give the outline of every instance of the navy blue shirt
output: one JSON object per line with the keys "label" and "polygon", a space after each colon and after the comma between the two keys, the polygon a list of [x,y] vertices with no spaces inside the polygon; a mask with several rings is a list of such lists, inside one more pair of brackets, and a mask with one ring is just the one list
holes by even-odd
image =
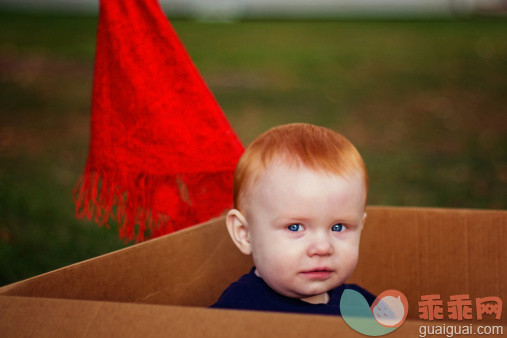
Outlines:
{"label": "navy blue shirt", "polygon": [[360,292],[371,306],[376,297],[366,290],[355,284],[343,284],[336,288],[329,291],[329,302],[325,304],[312,304],[296,298],[292,298],[281,295],[274,291],[258,276],[254,273],[255,267],[248,273],[244,275],[237,281],[231,284],[222,294],[216,303],[210,306],[213,308],[218,308],[284,312],[318,314],[341,315],[339,306],[342,293],[346,289],[351,289]]}

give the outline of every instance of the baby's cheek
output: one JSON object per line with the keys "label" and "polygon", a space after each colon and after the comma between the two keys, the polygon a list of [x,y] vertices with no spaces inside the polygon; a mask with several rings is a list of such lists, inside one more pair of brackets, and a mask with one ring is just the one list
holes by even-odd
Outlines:
{"label": "baby's cheek", "polygon": [[359,247],[351,243],[342,243],[337,249],[337,256],[347,260],[350,261],[357,261],[359,253]]}
{"label": "baby's cheek", "polygon": [[342,273],[344,274],[343,277],[348,278],[353,272],[357,264],[358,260],[358,252],[359,251],[354,248],[348,247],[350,248],[344,249],[338,253],[337,258],[338,264],[340,265]]}
{"label": "baby's cheek", "polygon": [[256,265],[261,265],[266,268],[277,269],[281,268],[285,265],[289,264],[290,260],[290,256],[284,248],[273,243],[263,243],[259,246],[253,248],[253,258]]}

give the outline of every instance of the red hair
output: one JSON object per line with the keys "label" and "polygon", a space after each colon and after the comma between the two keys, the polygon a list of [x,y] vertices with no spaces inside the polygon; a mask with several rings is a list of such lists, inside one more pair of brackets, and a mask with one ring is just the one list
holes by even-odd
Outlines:
{"label": "red hair", "polygon": [[368,177],[365,165],[357,149],[341,134],[326,128],[304,123],[293,123],[272,128],[259,136],[244,152],[237,165],[234,177],[234,202],[235,208],[239,209],[245,193],[264,173],[271,164],[277,160],[283,163],[296,168],[302,165],[313,170],[334,174],[345,177],[359,173],[364,180],[367,196],[368,188]]}

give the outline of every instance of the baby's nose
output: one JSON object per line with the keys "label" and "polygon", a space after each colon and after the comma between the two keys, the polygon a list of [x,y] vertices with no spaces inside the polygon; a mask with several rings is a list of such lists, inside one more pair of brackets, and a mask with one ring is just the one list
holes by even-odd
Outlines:
{"label": "baby's nose", "polygon": [[325,256],[330,255],[334,252],[334,248],[330,239],[328,236],[318,236],[318,237],[314,239],[308,248],[308,254],[310,257],[316,255],[321,256]]}

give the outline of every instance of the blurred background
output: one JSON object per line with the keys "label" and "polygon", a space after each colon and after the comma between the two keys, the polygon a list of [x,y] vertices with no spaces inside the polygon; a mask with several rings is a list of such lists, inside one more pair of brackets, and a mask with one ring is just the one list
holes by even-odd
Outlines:
{"label": "blurred background", "polygon": [[[258,134],[275,125],[292,122],[307,122],[326,126],[344,134],[358,147],[368,167],[371,183],[369,204],[378,205],[497,209],[506,209],[507,155],[507,2],[502,0],[317,0],[311,2],[300,0],[217,0],[210,2],[191,0],[160,1],[180,38],[246,147]],[[118,239],[114,225],[107,229],[74,217],[72,190],[83,169],[88,151],[90,110],[98,0],[0,0],[0,286],[130,245]]]}

